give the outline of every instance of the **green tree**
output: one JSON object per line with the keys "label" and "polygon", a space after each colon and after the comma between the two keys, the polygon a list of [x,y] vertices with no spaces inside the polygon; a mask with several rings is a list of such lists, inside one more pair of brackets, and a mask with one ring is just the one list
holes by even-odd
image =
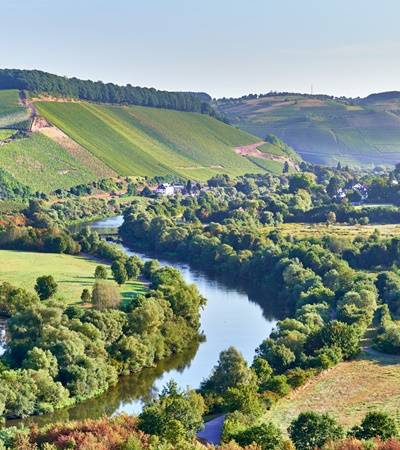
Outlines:
{"label": "green tree", "polygon": [[313,412],[306,412],[300,414],[297,418],[292,421],[288,431],[291,439],[295,445],[296,450],[314,450],[317,448],[321,448],[326,442],[338,440],[343,437],[343,430],[332,417],[327,414],[321,414]]}
{"label": "green tree", "polygon": [[177,386],[176,382],[170,381],[163,390],[159,398],[146,405],[139,417],[139,428],[146,433],[158,436],[175,444],[184,438],[190,440],[194,439],[196,432],[203,427],[203,415],[205,412],[205,405],[201,396],[192,390],[184,391],[180,391]]}
{"label": "green tree", "polygon": [[26,358],[24,360],[22,366],[27,369],[40,370],[44,369],[48,371],[50,375],[54,378],[58,373],[58,365],[57,360],[53,354],[48,350],[44,350],[37,347],[33,347],[33,349],[27,352]]}
{"label": "green tree", "polygon": [[283,168],[283,174],[285,174],[289,173],[289,165],[288,161],[285,161]]}
{"label": "green tree", "polygon": [[386,440],[398,436],[398,428],[395,419],[388,414],[384,412],[369,412],[365,417],[359,426],[354,427],[351,431],[351,434],[355,436],[356,438],[366,440],[376,438],[381,438],[382,440]]}
{"label": "green tree", "polygon": [[246,446],[255,443],[263,450],[278,450],[282,449],[283,437],[281,431],[273,424],[269,422],[259,425],[253,426],[242,431],[232,436],[237,443],[242,446]]}
{"label": "green tree", "polygon": [[241,353],[233,347],[231,347],[220,353],[218,364],[214,368],[210,377],[206,380],[202,382],[201,387],[205,392],[209,391],[224,394],[230,387],[235,387],[241,384],[253,384],[255,381],[255,376],[252,370],[248,367],[246,362]]}
{"label": "green tree", "polygon": [[122,261],[117,260],[112,263],[111,270],[114,278],[116,282],[120,285],[124,284],[127,281],[128,277],[127,272],[123,263]]}
{"label": "green tree", "polygon": [[53,277],[53,276],[49,275],[47,276],[42,276],[37,278],[36,282],[35,287],[34,287],[38,295],[41,300],[45,300],[49,298],[54,295],[57,291],[58,286]]}
{"label": "green tree", "polygon": [[95,270],[94,277],[97,279],[107,279],[107,269],[106,267],[102,265],[98,265]]}
{"label": "green tree", "polygon": [[125,269],[129,280],[130,279],[137,279],[141,271],[141,269],[140,265],[135,257],[129,257],[125,264]]}
{"label": "green tree", "polygon": [[80,297],[83,303],[87,303],[90,302],[91,298],[91,295],[89,289],[85,288],[84,288],[81,294],[81,297]]}

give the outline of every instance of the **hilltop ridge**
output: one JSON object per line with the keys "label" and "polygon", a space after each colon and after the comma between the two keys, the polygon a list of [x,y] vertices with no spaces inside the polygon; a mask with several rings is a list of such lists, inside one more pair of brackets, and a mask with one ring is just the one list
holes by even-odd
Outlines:
{"label": "hilltop ridge", "polygon": [[339,98],[325,95],[317,95],[282,93],[269,93],[261,96],[253,94],[236,99],[220,99],[213,103],[218,112],[225,115],[233,125],[262,138],[271,133],[277,136],[299,153],[307,161],[319,164],[335,165],[339,162],[354,166],[377,165],[395,165],[400,159],[400,92],[394,91],[369,95],[362,99]]}

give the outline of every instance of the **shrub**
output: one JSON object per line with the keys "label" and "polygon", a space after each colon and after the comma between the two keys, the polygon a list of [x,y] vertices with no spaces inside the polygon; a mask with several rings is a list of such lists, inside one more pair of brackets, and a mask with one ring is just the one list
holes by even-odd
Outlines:
{"label": "shrub", "polygon": [[313,412],[306,412],[300,414],[297,418],[292,421],[288,431],[291,439],[295,445],[296,450],[313,450],[316,448],[322,447],[326,442],[338,440],[343,437],[343,430],[329,414],[320,414]]}

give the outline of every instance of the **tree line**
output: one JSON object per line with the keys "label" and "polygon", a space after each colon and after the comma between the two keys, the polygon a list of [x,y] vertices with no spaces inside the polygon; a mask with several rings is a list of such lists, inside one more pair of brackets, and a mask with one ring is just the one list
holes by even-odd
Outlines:
{"label": "tree line", "polygon": [[138,87],[130,85],[120,86],[113,83],[105,83],[101,81],[81,80],[75,77],[71,78],[60,76],[37,70],[4,69],[0,69],[0,89],[16,89],[29,91],[33,94],[47,94],[62,97],[79,99],[97,102],[120,104],[137,105],[203,113],[214,115],[214,111],[210,104],[211,99],[207,94],[201,93],[172,92],[159,90],[152,88]]}

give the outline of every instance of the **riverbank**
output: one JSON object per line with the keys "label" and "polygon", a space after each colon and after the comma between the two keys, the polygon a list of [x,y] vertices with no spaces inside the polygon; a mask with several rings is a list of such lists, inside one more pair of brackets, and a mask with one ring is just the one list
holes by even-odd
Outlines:
{"label": "riverbank", "polygon": [[[269,308],[267,302],[258,302],[243,291],[230,287],[206,274],[179,262],[160,259],[160,264],[171,266],[179,271],[187,283],[196,285],[201,295],[207,299],[207,304],[201,313],[201,323],[200,330],[205,336],[205,341],[197,344],[182,354],[162,362],[156,367],[144,370],[139,374],[122,377],[117,385],[99,397],[84,402],[73,407],[42,416],[32,417],[22,422],[26,424],[35,423],[42,425],[59,420],[94,418],[124,412],[130,414],[136,414],[140,412],[144,403],[154,396],[172,378],[183,388],[189,387],[198,388],[201,381],[209,375],[218,359],[220,352],[234,345],[244,356],[249,363],[253,360],[255,348],[269,335],[276,323],[276,316]],[[110,224],[122,221],[122,216],[91,223],[92,229],[109,228]],[[120,246],[128,256],[136,254],[144,260],[152,259],[150,255],[134,252],[126,247]],[[14,425],[16,421],[10,421],[8,425]]]}

